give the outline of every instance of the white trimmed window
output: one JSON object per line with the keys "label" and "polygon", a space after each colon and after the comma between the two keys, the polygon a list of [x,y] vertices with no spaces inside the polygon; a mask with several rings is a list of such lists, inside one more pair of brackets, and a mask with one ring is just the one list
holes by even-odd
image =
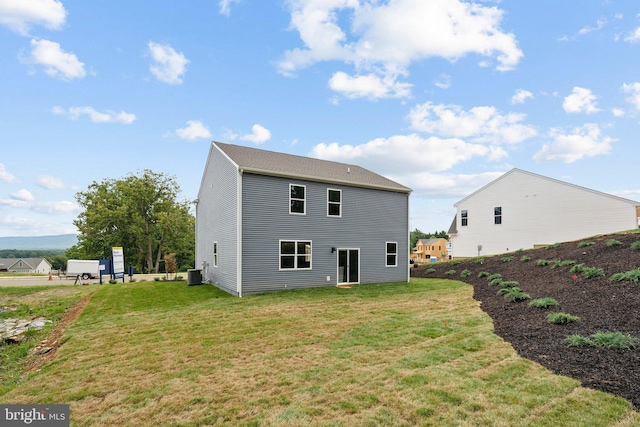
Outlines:
{"label": "white trimmed window", "polygon": [[306,186],[300,185],[290,184],[290,194],[289,198],[290,210],[290,214],[306,215]]}
{"label": "white trimmed window", "polygon": [[495,225],[499,225],[502,224],[502,208],[500,207],[494,207],[494,223]]}
{"label": "white trimmed window", "polygon": [[468,211],[466,210],[462,210],[461,213],[461,226],[467,226],[468,224]]}
{"label": "white trimmed window", "polygon": [[213,266],[216,267],[218,266],[218,244],[219,243],[215,242],[213,244]]}
{"label": "white trimmed window", "polygon": [[397,265],[397,257],[398,253],[397,249],[397,242],[386,242],[386,266],[389,267],[396,267]]}
{"label": "white trimmed window", "polygon": [[312,241],[303,241],[279,240],[279,247],[280,270],[310,270],[312,267]]}
{"label": "white trimmed window", "polygon": [[335,189],[327,189],[327,216],[334,217],[342,217],[342,199],[341,190]]}

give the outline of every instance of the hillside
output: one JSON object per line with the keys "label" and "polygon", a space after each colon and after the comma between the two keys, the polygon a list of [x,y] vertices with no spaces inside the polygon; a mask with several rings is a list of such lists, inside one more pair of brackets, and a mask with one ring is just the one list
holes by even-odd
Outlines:
{"label": "hillside", "polygon": [[[481,308],[493,319],[495,333],[511,344],[521,356],[535,361],[557,373],[578,379],[584,386],[608,392],[628,399],[640,409],[640,348],[612,349],[600,346],[592,347],[569,347],[566,342],[566,336],[577,334],[587,337],[599,331],[622,332],[640,339],[640,283],[631,281],[611,281],[611,275],[640,269],[640,250],[631,246],[640,239],[640,233],[603,236],[538,249],[521,251],[492,257],[470,259],[459,262],[438,263],[412,269],[410,274],[414,277],[448,278],[463,281],[474,286],[474,298],[481,303]],[[497,294],[501,285],[490,286],[486,277],[479,277],[480,272],[499,273],[504,281],[517,281],[519,287],[533,299],[548,297],[554,298],[559,305],[545,309],[529,307],[528,301],[512,302]],[[549,312],[564,312],[579,317],[579,321],[560,325],[547,322]],[[586,274],[570,270],[577,264],[602,269],[600,277],[586,278]],[[621,245],[612,246],[607,242],[616,239]],[[539,265],[538,259],[552,261],[545,265]],[[460,275],[466,269],[471,273],[466,278]]]}
{"label": "hillside", "polygon": [[38,236],[28,236],[20,237],[16,236],[10,237],[0,237],[0,249],[17,249],[21,250],[48,249],[60,249],[64,250],[69,248],[77,243],[77,236],[74,234],[64,234],[62,235]]}

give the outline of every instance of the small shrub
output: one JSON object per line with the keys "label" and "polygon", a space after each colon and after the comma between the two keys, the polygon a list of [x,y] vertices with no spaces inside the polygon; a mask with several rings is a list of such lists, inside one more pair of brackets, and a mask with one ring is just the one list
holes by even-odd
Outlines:
{"label": "small shrub", "polygon": [[559,263],[559,266],[565,266],[574,265],[576,261],[572,260],[564,260]]}
{"label": "small shrub", "polygon": [[489,286],[491,286],[500,285],[503,281],[503,279],[498,277],[489,281]]}
{"label": "small shrub", "polygon": [[546,246],[546,249],[552,249],[560,247],[560,243],[556,243]]}
{"label": "small shrub", "polygon": [[154,277],[154,279],[153,280],[157,282],[161,280],[160,279],[159,277]]}
{"label": "small shrub", "polygon": [[529,304],[530,307],[539,308],[547,308],[553,306],[557,306],[558,302],[553,298],[549,297],[545,297],[543,298],[539,298],[531,301]]}
{"label": "small shrub", "polygon": [[513,256],[506,256],[508,257],[503,257],[501,260],[501,261],[507,263],[505,262],[510,262],[514,260],[516,258]]}
{"label": "small shrub", "polygon": [[484,258],[477,258],[475,261],[475,263],[479,264],[483,264],[484,260]]}
{"label": "small shrub", "polygon": [[462,262],[460,261],[452,261],[451,264],[452,265],[454,266],[459,264]]}
{"label": "small shrub", "polygon": [[604,270],[599,268],[593,267],[585,267],[583,271],[583,273],[584,277],[588,279],[596,277],[601,277],[605,276]]}
{"label": "small shrub", "polygon": [[498,291],[498,294],[501,295],[502,294],[506,300],[513,302],[524,301],[522,300],[530,299],[530,295],[524,292],[518,287],[512,287],[508,288],[503,288]]}
{"label": "small shrub", "polygon": [[615,247],[623,245],[621,244],[623,243],[615,239],[609,239],[608,241],[607,239],[606,246],[609,247]]}
{"label": "small shrub", "polygon": [[109,282],[111,284],[116,284],[117,282],[118,281],[114,279],[110,279]]}
{"label": "small shrub", "polygon": [[578,244],[578,248],[581,248],[591,246],[595,244],[595,242],[589,241],[583,241]]}
{"label": "small shrub", "polygon": [[478,278],[487,277],[491,274],[490,273],[485,271],[480,271],[482,272],[478,273]]}
{"label": "small shrub", "polygon": [[638,282],[640,279],[640,269],[633,269],[635,270],[631,270],[624,273],[623,272],[625,281]]}
{"label": "small shrub", "polygon": [[547,321],[554,324],[565,324],[581,320],[579,317],[567,313],[559,312],[552,312],[547,315]]}
{"label": "small shrub", "polygon": [[591,339],[587,337],[583,336],[579,334],[573,334],[565,338],[565,341],[569,347],[591,347],[595,345]]}
{"label": "small shrub", "polygon": [[131,278],[129,282],[131,283],[132,282],[136,282],[136,279],[135,278]]}
{"label": "small shrub", "polygon": [[510,288],[517,287],[519,283],[516,281],[502,281],[502,282],[498,284],[503,288]]}
{"label": "small shrub", "polygon": [[521,262],[526,262],[531,261],[532,258],[529,256],[523,255],[520,259]]}
{"label": "small shrub", "polygon": [[638,343],[639,339],[628,334],[620,332],[607,332],[599,331],[589,336],[595,345],[602,346],[613,349],[624,349],[635,348]]}
{"label": "small shrub", "polygon": [[472,272],[470,270],[466,269],[460,273],[460,275],[463,279],[464,278],[468,277],[472,275]]}
{"label": "small shrub", "polygon": [[582,264],[577,264],[573,266],[570,270],[570,272],[575,273],[582,273],[584,270],[584,264],[580,263]]}
{"label": "small shrub", "polygon": [[525,250],[521,248],[515,251],[513,252],[516,253],[521,253]]}
{"label": "small shrub", "polygon": [[488,281],[492,281],[492,280],[497,278],[501,279],[502,277],[503,276],[499,273],[495,273],[488,276],[487,279]]}
{"label": "small shrub", "polygon": [[545,266],[549,265],[551,261],[543,259],[539,259],[536,261],[536,265],[539,266]]}
{"label": "small shrub", "polygon": [[183,281],[183,276],[179,275],[178,274],[175,278],[175,280],[181,281],[182,279]]}
{"label": "small shrub", "polygon": [[631,246],[632,249],[640,250],[640,241],[636,241],[632,243]]}
{"label": "small shrub", "polygon": [[446,275],[453,275],[457,272],[454,270],[449,270],[444,273]]}
{"label": "small shrub", "polygon": [[431,274],[436,272],[437,271],[433,268],[428,268],[426,271],[427,274]]}

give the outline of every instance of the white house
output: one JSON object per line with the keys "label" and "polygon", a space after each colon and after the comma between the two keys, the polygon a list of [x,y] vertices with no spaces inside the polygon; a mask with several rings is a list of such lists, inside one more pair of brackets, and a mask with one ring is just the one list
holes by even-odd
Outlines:
{"label": "white house", "polygon": [[561,242],[577,240],[594,235],[613,233],[637,228],[640,214],[640,202],[633,201],[518,169],[513,169],[456,203],[457,213],[448,233],[451,237],[452,257],[456,258],[497,254]]}
{"label": "white house", "polygon": [[0,260],[0,271],[32,273],[39,273],[46,274],[51,272],[52,266],[45,258],[4,258]]}

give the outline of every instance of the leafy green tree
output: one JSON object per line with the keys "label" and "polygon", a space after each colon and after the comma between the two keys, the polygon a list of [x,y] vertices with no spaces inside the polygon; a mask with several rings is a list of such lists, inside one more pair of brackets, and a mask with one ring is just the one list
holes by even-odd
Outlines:
{"label": "leafy green tree", "polygon": [[86,191],[77,193],[76,198],[83,211],[74,222],[80,233],[77,246],[68,250],[67,255],[73,253],[84,259],[111,259],[111,248],[122,246],[124,250],[125,262],[135,267],[137,271],[159,273],[163,253],[175,252],[181,267],[186,260],[195,259],[195,220],[190,211],[189,202],[177,200],[180,189],[174,177],[148,170],[135,174],[131,174],[121,179],[106,179],[99,183],[94,181]]}

